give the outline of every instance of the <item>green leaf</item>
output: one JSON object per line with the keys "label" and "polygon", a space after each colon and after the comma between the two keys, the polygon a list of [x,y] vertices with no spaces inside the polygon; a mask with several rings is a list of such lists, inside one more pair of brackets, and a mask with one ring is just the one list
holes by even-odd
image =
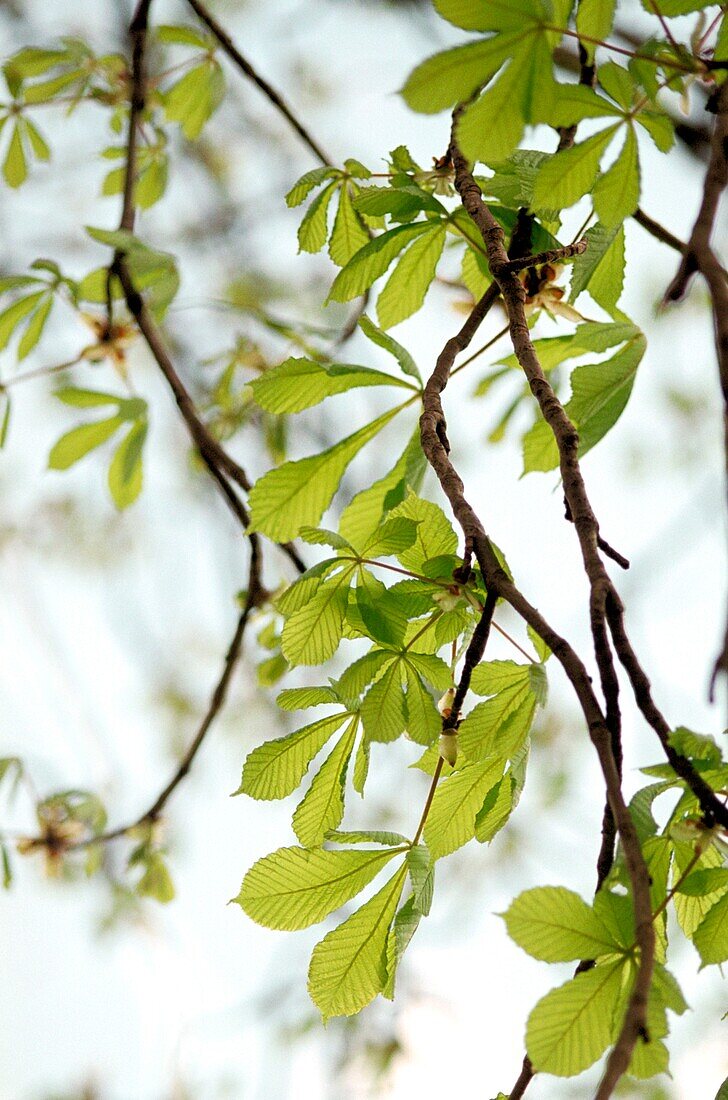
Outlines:
{"label": "green leaf", "polygon": [[250,753],[245,763],[240,787],[235,793],[244,793],[258,800],[271,800],[285,797],[298,787],[312,760],[331,737],[349,717],[345,711],[320,719],[291,734],[264,743]]}
{"label": "green leaf", "polygon": [[294,413],[316,405],[326,398],[356,388],[385,385],[412,388],[407,382],[399,378],[371,368],[345,364],[322,364],[306,358],[290,358],[266,372],[250,384],[256,402],[267,411],[276,414]]}
{"label": "green leaf", "polygon": [[309,687],[286,689],[280,692],[276,700],[278,706],[282,709],[289,711],[320,705],[339,702],[337,695],[331,687]]}
{"label": "green leaf", "polygon": [[212,42],[209,36],[199,32],[196,28],[186,25],[157,25],[155,29],[155,33],[161,43],[188,46],[206,51],[211,48]]}
{"label": "green leaf", "polygon": [[611,102],[587,86],[571,85],[559,85],[557,93],[548,113],[548,121],[555,126],[569,126],[588,118],[607,118],[622,117],[622,112]]}
{"label": "green leaf", "polygon": [[313,169],[303,175],[286,195],[286,202],[289,207],[298,207],[305,199],[311,190],[328,178],[335,175],[335,170],[326,166]]}
{"label": "green leaf", "polygon": [[164,111],[168,119],[179,123],[186,138],[192,141],[198,137],[205,124],[219,106],[224,96],[225,84],[220,65],[214,60],[206,59],[203,63],[189,70],[177,81],[163,93]]}
{"label": "green leaf", "polygon": [[477,695],[491,696],[510,688],[522,687],[528,683],[528,666],[509,660],[481,662],[472,673],[470,688]]}
{"label": "green leaf", "polygon": [[632,126],[628,126],[624,145],[617,159],[608,171],[598,179],[593,194],[594,207],[602,225],[608,228],[619,227],[626,218],[633,214],[639,204],[640,188],[640,170],[637,140]]}
{"label": "green leaf", "polygon": [[400,93],[410,108],[421,113],[435,113],[468,100],[473,92],[487,82],[505,60],[511,56],[514,45],[525,36],[522,29],[443,51],[429,58],[416,67],[409,76]]}
{"label": "green leaf", "polygon": [[444,247],[446,236],[445,228],[437,223],[432,223],[427,232],[419,237],[406,251],[394,269],[377,300],[377,313],[380,324],[386,329],[406,319],[420,308],[433,278]]}
{"label": "green leaf", "polygon": [[532,957],[547,962],[565,962],[587,958],[591,959],[620,950],[620,944],[615,942],[608,930],[589,905],[578,895],[562,887],[547,886],[528,890],[517,896],[503,916],[510,937]]}
{"label": "green leaf", "polygon": [[[688,14],[695,11],[699,11],[706,7],[705,0],[659,0],[659,8],[662,15],[668,17],[676,17],[682,15]],[[642,0],[642,5],[645,10],[654,15],[655,9],[649,0]]]}
{"label": "green leaf", "polygon": [[147,421],[142,419],[135,422],[116,450],[109,468],[108,483],[114,501],[118,509],[124,509],[134,502],[141,492],[143,476],[142,453],[148,429]]}
{"label": "green leaf", "polygon": [[15,188],[20,187],[27,177],[27,162],[22,140],[20,123],[16,120],[8,147],[2,169],[4,178],[10,187]]}
{"label": "green leaf", "polygon": [[329,244],[329,256],[337,266],[342,267],[349,261],[356,252],[368,242],[369,235],[352,203],[352,198],[348,187],[345,182],[340,190],[339,203]]}
{"label": "green leaf", "polygon": [[415,379],[421,389],[423,383],[422,377],[418,368],[412,357],[404,347],[390,335],[375,325],[367,315],[363,314],[359,320],[359,326],[364,334],[368,339],[394,356],[403,373]]}
{"label": "green leaf", "polygon": [[486,702],[477,704],[460,725],[459,742],[461,752],[471,761],[482,760],[496,752],[504,759],[519,746],[528,734],[535,709],[536,701],[532,690],[528,666],[520,666],[522,670],[521,678],[499,692]]}
{"label": "green leaf", "polygon": [[32,315],[24,333],[18,344],[18,361],[24,359],[36,345],[40,338],[53,306],[53,297],[49,292],[41,301],[39,306]]}
{"label": "green leaf", "polygon": [[579,454],[583,455],[600,440],[618,419],[625,407],[633,386],[637,369],[644,355],[646,344],[644,337],[640,334],[628,343],[610,359],[603,363],[578,367],[573,372],[571,378],[572,395],[566,406],[566,412],[577,425],[580,437]]}
{"label": "green leaf", "polygon": [[321,845],[327,832],[337,828],[343,816],[344,800],[344,783],[359,724],[359,716],[355,715],[331,753],[314,777],[309,789],[293,816],[293,828],[300,843],[305,847],[315,847]]}
{"label": "green leaf", "polygon": [[612,1037],[612,1021],[615,1007],[621,992],[623,965],[622,961],[596,967],[577,976],[549,993],[539,1001],[529,1016],[526,1034],[526,1048],[535,1070],[563,1077],[576,1075],[596,1061],[608,1046]]}
{"label": "green leaf", "polygon": [[337,928],[331,932],[315,947],[310,964],[308,986],[310,995],[325,1020],[338,1015],[353,1015],[372,1001],[377,994],[383,990],[387,981],[387,941],[389,929],[395,914],[406,876],[406,869],[403,865],[384,887]]}
{"label": "green leaf", "polygon": [[467,30],[502,30],[512,27],[516,27],[543,19],[544,10],[540,0],[433,0],[434,6],[440,15],[455,25]]}
{"label": "green leaf", "polygon": [[428,560],[457,553],[458,539],[452,526],[441,509],[436,505],[419,497],[410,490],[403,501],[392,512],[393,517],[403,517],[414,521],[418,524],[416,540],[412,545],[398,555],[398,559],[405,568],[418,573]]}
{"label": "green leaf", "polygon": [[489,760],[479,763],[467,765],[444,780],[437,787],[424,832],[425,842],[435,860],[458,849],[475,836],[475,818],[488,792],[502,778],[503,762],[499,760]]}
{"label": "green leaf", "polygon": [[163,904],[171,902],[175,896],[175,888],[168,868],[164,860],[159,853],[155,853],[147,860],[145,872],[136,886],[137,894],[153,898]]}
{"label": "green leaf", "polygon": [[335,301],[344,302],[361,295],[386,271],[394,259],[412,239],[431,229],[431,222],[418,222],[413,224],[398,226],[384,233],[370,241],[360,249],[337,275],[331,288],[327,301]]}
{"label": "green leaf", "polygon": [[287,462],[266,474],[255,483],[249,497],[251,520],[249,531],[260,531],[276,541],[285,541],[295,537],[302,526],[316,526],[333,498],[346,468],[356,455],[401,409],[395,408],[320,454],[299,460]]}
{"label": "green leaf", "polygon": [[593,188],[598,175],[600,160],[615,134],[618,126],[612,125],[573,147],[556,154],[544,164],[535,180],[533,200],[536,205],[562,209],[572,205]]}
{"label": "green leaf", "polygon": [[27,296],[17,299],[0,314],[0,350],[4,349],[10,341],[15,330],[40,304],[48,291],[43,290],[35,292]]}
{"label": "green leaf", "polygon": [[64,387],[54,391],[54,396],[69,406],[84,408],[111,405],[118,406],[123,399],[115,395],[103,392],[73,387]]}
{"label": "green leaf", "polygon": [[429,852],[424,845],[420,844],[411,848],[407,854],[407,864],[412,887],[412,898],[414,906],[421,915],[427,916],[430,911],[434,889],[434,866]]}
{"label": "green leaf", "polygon": [[396,517],[382,523],[381,527],[372,536],[363,547],[362,553],[369,557],[383,557],[400,554],[413,545],[417,536],[418,523],[404,517]]}
{"label": "green leaf", "polygon": [[411,896],[398,911],[388,937],[387,948],[387,965],[388,973],[387,982],[382,991],[383,996],[390,1000],[394,1000],[395,982],[397,969],[408,946],[419,924],[422,915],[415,905]]}
{"label": "green leaf", "polygon": [[398,852],[365,850],[329,851],[320,849],[308,850],[296,847],[279,849],[255,863],[244,878],[239,895],[234,899],[251,919],[266,927],[282,930],[296,930],[308,927],[322,920],[360,892]]}
{"label": "green leaf", "polygon": [[517,146],[523,133],[525,124],[521,58],[528,59],[530,50],[513,58],[504,72],[474,103],[465,109],[457,124],[457,134],[464,156],[473,161],[481,161],[490,164],[503,160],[511,154]]}
{"label": "green leaf", "polygon": [[385,646],[398,647],[403,644],[407,621],[396,598],[391,597],[385,585],[368,573],[363,573],[354,594],[359,617],[368,637],[372,640]]}
{"label": "green leaf", "polygon": [[720,1087],[716,1095],[715,1100],[728,1100],[728,1079],[727,1077]]}
{"label": "green leaf", "polygon": [[[709,894],[691,896],[681,893],[676,893],[673,899],[676,916],[685,937],[692,938],[709,911],[724,895],[724,888],[720,886]],[[684,871],[693,854],[691,847],[679,845],[675,847],[675,860],[673,876],[676,881]],[[715,848],[711,846],[701,857],[697,865],[698,870],[702,870],[721,867],[724,859]]]}
{"label": "green leaf", "polygon": [[408,221],[421,211],[430,211],[437,214],[446,214],[446,208],[432,195],[413,183],[396,187],[373,187],[363,188],[354,199],[353,204],[356,210],[365,215],[377,217],[390,213],[396,221]]}
{"label": "green leaf", "polygon": [[728,960],[728,893],[725,893],[709,910],[707,914],[695,931],[693,938],[695,946],[700,954],[702,966],[721,963]]}
{"label": "green leaf", "polygon": [[394,832],[369,830],[363,831],[351,831],[333,830],[326,834],[326,841],[342,844],[351,844],[372,843],[389,847],[400,845],[409,846],[411,842],[402,834]]}
{"label": "green leaf", "polygon": [[299,251],[314,253],[319,252],[326,242],[328,232],[328,208],[334,192],[339,185],[341,181],[335,180],[320,192],[309,206],[298,229]]}
{"label": "green leaf", "polygon": [[[581,0],[577,7],[576,20],[577,32],[586,39],[606,40],[611,30],[616,6],[616,0]],[[595,49],[594,43],[584,40],[582,44],[587,53],[588,61],[593,61]]]}
{"label": "green leaf", "polygon": [[421,483],[426,465],[420,442],[419,428],[416,428],[402,454],[390,471],[372,485],[357,494],[342,512],[339,528],[340,533],[356,546],[364,546],[373,533],[378,531],[383,514],[403,501],[408,486],[417,489]]}
{"label": "green leaf", "polygon": [[431,745],[438,737],[441,730],[442,720],[439,712],[432,697],[412,667],[408,664],[406,671],[407,683],[407,693],[406,702],[407,720],[406,731],[410,740],[422,745]]}
{"label": "green leaf", "polygon": [[92,450],[100,446],[112,436],[124,422],[122,416],[115,416],[106,420],[81,425],[73,429],[61,437],[52,448],[49,457],[49,468],[63,470],[68,468],[79,460]]}
{"label": "green leaf", "polygon": [[390,662],[369,689],[362,703],[361,714],[367,739],[376,742],[389,742],[398,738],[404,731],[407,725],[407,717],[402,681],[403,666],[401,656],[390,652]]}
{"label": "green leaf", "polygon": [[621,295],[623,286],[625,261],[624,228],[613,229],[597,224],[585,233],[588,244],[587,251],[577,257],[572,267],[570,301],[575,302],[581,293],[587,288],[596,302],[610,313],[614,311]]}

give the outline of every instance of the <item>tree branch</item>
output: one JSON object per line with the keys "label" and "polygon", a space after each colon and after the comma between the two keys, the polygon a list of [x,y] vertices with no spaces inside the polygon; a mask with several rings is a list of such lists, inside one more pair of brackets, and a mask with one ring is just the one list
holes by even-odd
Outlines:
{"label": "tree branch", "polygon": [[217,40],[222,48],[248,79],[257,86],[282,115],[323,166],[331,165],[333,162],[294,114],[276,90],[258,73],[237,48],[232,39],[199,0],[187,0],[190,6],[201,21],[209,30]]}

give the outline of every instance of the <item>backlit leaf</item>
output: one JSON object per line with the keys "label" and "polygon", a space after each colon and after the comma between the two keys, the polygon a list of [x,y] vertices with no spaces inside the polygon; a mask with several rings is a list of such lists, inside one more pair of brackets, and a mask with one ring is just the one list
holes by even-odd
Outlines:
{"label": "backlit leaf", "polygon": [[283,930],[294,930],[308,927],[320,921],[358,894],[398,852],[394,851],[301,849],[296,846],[280,849],[256,862],[245,876],[239,895],[234,899],[253,920],[266,927]]}
{"label": "backlit leaf", "polygon": [[265,742],[250,753],[245,763],[240,787],[235,793],[244,793],[258,800],[271,800],[285,797],[297,788],[306,772],[310,763],[336,730],[340,728],[349,716],[345,711],[322,718],[291,734]]}

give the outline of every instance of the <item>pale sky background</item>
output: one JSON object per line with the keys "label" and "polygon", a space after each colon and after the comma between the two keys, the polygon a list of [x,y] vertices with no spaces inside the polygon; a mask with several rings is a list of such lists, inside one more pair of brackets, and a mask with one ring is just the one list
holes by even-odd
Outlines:
{"label": "pale sky background", "polygon": [[[522,1058],[524,1021],[537,998],[569,976],[569,968],[537,963],[510,942],[498,917],[515,893],[532,886],[559,883],[590,897],[604,792],[582,722],[560,670],[550,667],[552,699],[542,721],[555,740],[534,750],[526,793],[509,830],[487,848],[473,843],[439,865],[434,909],[410,947],[394,1006],[378,1000],[356,1028],[336,1020],[323,1030],[304,991],[309,951],[332,923],[290,935],[258,928],[229,901],[253,860],[292,840],[291,807],[230,798],[249,748],[287,728],[270,693],[256,691],[253,660],[244,661],[225,715],[169,808],[168,839],[178,898],[167,908],[144,906],[144,922],[97,933],[110,901],[102,883],[48,881],[38,860],[19,861],[14,889],[0,897],[0,1100],[76,1100],[89,1082],[101,1100],[292,1100],[428,1096],[489,1097],[512,1086]],[[1,755],[21,754],[41,792],[87,786],[106,798],[112,825],[147,807],[174,767],[172,749],[189,739],[214,683],[235,622],[234,594],[246,581],[246,550],[209,480],[189,476],[186,435],[154,366],[141,348],[131,360],[135,385],[152,406],[143,497],[119,517],[107,497],[104,456],[92,456],[63,475],[46,470],[48,449],[77,420],[51,398],[47,382],[18,387],[9,441],[0,463],[0,629]],[[583,466],[605,536],[634,562],[630,574],[618,576],[633,640],[669,721],[719,736],[723,715],[706,701],[707,679],[723,628],[725,522],[717,372],[702,288],[679,309],[655,318],[654,307],[675,268],[675,256],[629,224],[627,287],[621,307],[648,331],[650,345],[625,416]],[[395,93],[415,62],[463,36],[425,11],[402,19],[386,7],[334,0],[228,3],[213,6],[252,61],[289,99],[333,157],[355,156],[376,171],[391,148],[404,141],[423,165],[446,150],[448,116],[414,116]],[[286,210],[282,193],[313,161],[262,97],[225,64],[231,96],[206,133],[231,153],[227,191],[244,209],[225,239],[206,247],[206,217],[218,199],[199,168],[177,161],[168,198],[139,222],[139,234],[180,253],[183,287],[168,320],[185,378],[200,359],[225,349],[246,319],[204,308],[247,263],[317,298],[334,271],[326,256],[296,256],[299,213]],[[584,654],[589,652],[584,580],[573,530],[565,523],[555,474],[523,478],[517,438],[486,450],[480,445],[509,395],[467,402],[484,369],[474,365],[455,379],[445,398],[455,456],[471,498],[527,595]],[[70,121],[54,110],[40,120],[54,147],[54,161],[18,193],[1,193],[0,256],[5,270],[21,271],[37,255],[54,256],[77,275],[105,258],[79,227],[118,223],[118,199],[97,198],[105,169],[92,157],[108,141],[100,111],[84,106]],[[664,1095],[681,1100],[711,1100],[726,1073],[725,996],[716,967],[699,975],[697,953],[675,935],[674,965],[695,1013],[672,1019],[673,1082],[661,1079]],[[115,49],[130,3],[24,0],[31,31],[3,16],[4,53],[63,34],[88,34],[99,49]],[[416,748],[403,743],[373,756],[374,778],[361,819],[406,830],[416,822],[424,795],[424,776],[407,770]],[[646,141],[643,145],[644,208],[684,238],[699,204],[695,163],[678,150],[669,169]],[[461,323],[447,292],[433,290],[422,313],[394,331],[427,372],[444,341]],[[378,400],[364,391],[314,411],[294,440],[294,457],[315,450],[318,434],[337,432],[337,413],[363,422]],[[661,760],[654,738],[625,704],[626,793],[640,785],[636,768]],[[69,315],[55,326],[24,369],[60,362],[78,347],[79,329]],[[589,1096],[599,1067],[573,1083],[538,1077],[527,1094],[535,1100]],[[373,1087],[365,1049],[395,1037],[401,1048],[384,1078]],[[386,467],[388,455],[378,446],[351,468],[349,490],[368,484]],[[567,759],[573,764],[567,799],[559,812],[544,807],[547,790]],[[18,830],[33,828],[22,792],[12,806],[0,801],[0,824]],[[386,357],[362,339],[347,346],[346,360],[389,368]],[[193,21],[184,4],[154,0],[154,21]],[[699,403],[700,417],[683,419],[665,395],[671,388]],[[110,370],[85,368],[76,384],[115,388]],[[256,477],[264,467],[244,439],[235,449]],[[170,691],[185,696],[190,710],[177,718],[164,701]],[[196,242],[178,247],[179,226],[197,230]],[[290,682],[320,682],[320,671],[302,671]],[[14,355],[2,354],[2,377],[14,372]],[[280,137],[282,150],[265,146],[268,129]],[[476,348],[501,324],[491,317]],[[512,655],[495,639],[490,657]],[[114,848],[121,869],[127,844]]]}

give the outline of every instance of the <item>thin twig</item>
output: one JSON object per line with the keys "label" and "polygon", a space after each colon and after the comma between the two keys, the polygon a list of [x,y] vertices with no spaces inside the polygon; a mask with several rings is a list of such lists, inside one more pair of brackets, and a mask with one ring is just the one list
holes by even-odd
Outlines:
{"label": "thin twig", "polygon": [[260,75],[242,54],[229,35],[199,0],[187,0],[198,17],[213,35],[230,58],[240,69],[263,93],[287,121],[323,166],[328,166],[333,162],[294,114],[277,91]]}

